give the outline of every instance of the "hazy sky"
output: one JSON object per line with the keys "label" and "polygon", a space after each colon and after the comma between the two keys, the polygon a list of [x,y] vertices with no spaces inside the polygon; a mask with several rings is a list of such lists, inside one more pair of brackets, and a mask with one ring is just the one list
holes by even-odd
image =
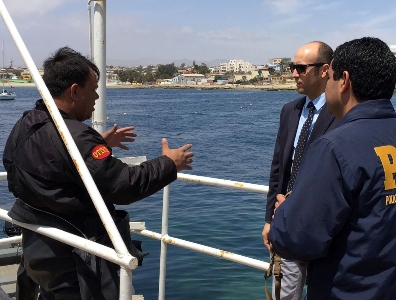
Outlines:
{"label": "hazy sky", "polygon": [[[295,52],[302,44],[315,40],[324,41],[334,48],[345,41],[366,36],[378,37],[388,44],[396,45],[396,2],[392,0],[335,0],[210,0],[191,1],[157,0],[106,0],[107,12],[107,64],[135,65],[153,63],[167,64],[173,62],[191,64],[193,60],[209,62],[218,59],[226,61],[233,59],[240,59],[257,64],[265,64],[270,57],[293,57]],[[37,66],[41,66],[44,59],[58,48],[67,45],[87,55],[89,51],[88,36],[88,0],[3,0]],[[5,62],[7,66],[12,59],[14,66],[25,66],[4,23],[0,21],[0,37],[5,43]]]}

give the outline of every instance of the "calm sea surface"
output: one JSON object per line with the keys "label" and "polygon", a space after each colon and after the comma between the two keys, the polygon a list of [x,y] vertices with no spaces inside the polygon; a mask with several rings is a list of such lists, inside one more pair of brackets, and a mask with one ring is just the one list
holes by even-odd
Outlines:
{"label": "calm sea surface", "polygon": [[[268,178],[274,143],[278,127],[278,118],[282,106],[299,96],[295,91],[229,91],[134,89],[107,89],[107,115],[109,119],[107,126],[116,123],[121,127],[134,125],[138,137],[128,151],[114,149],[114,156],[137,156],[144,155],[151,159],[161,155],[161,138],[166,136],[172,149],[188,143],[193,143],[194,158],[193,171],[183,171],[189,174],[268,185]],[[264,247],[261,236],[265,212],[265,195],[231,190],[182,182],[171,183],[169,235],[265,261],[269,261],[268,252]],[[188,250],[168,245],[168,254],[166,280],[166,299],[175,300],[197,299],[216,300],[265,299],[263,275],[262,271]],[[133,272],[133,283],[137,294],[143,294],[146,300],[158,299],[159,256],[160,242],[134,234],[134,239],[143,239],[143,249],[151,254],[144,259],[143,265]],[[36,88],[16,88],[17,97],[15,101],[1,101],[0,154],[1,159],[6,140],[13,125],[25,110],[31,109],[40,96]],[[161,232],[162,191],[150,197],[125,207],[129,212],[132,221],[145,221],[147,230]],[[13,197],[8,191],[5,181],[0,181],[0,208],[9,209],[13,203]],[[0,171],[5,171],[1,162]]]}

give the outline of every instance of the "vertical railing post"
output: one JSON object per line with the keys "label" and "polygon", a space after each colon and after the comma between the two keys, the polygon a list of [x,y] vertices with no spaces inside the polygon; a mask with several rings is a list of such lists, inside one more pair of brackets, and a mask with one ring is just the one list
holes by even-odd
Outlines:
{"label": "vertical railing post", "polygon": [[96,101],[95,110],[92,115],[92,127],[100,133],[106,132],[106,0],[102,0],[98,1],[94,0],[94,28],[93,51],[93,59],[95,63],[99,69],[101,75],[98,83],[98,87],[97,91],[100,98]]}
{"label": "vertical railing post", "polygon": [[121,266],[120,271],[120,295],[119,300],[131,300],[131,298],[134,293],[134,292],[132,284],[132,271],[128,270]]}
{"label": "vertical railing post", "polygon": [[[161,241],[160,263],[159,284],[159,293],[158,300],[165,300],[165,289],[166,271],[167,249],[167,243],[162,240]],[[168,230],[169,208],[169,198],[170,188],[168,184],[163,190],[163,204],[162,223],[161,236],[163,237],[168,235]]]}

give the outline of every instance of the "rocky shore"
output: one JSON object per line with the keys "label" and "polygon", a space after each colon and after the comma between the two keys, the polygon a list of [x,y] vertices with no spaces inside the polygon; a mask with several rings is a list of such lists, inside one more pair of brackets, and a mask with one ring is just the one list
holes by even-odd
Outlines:
{"label": "rocky shore", "polygon": [[264,85],[239,85],[235,84],[235,85],[231,84],[223,85],[188,85],[178,84],[156,85],[142,85],[120,84],[107,84],[107,88],[133,88],[142,89],[146,88],[159,89],[185,89],[208,90],[228,90],[226,89],[233,90],[264,90],[268,91],[275,90],[292,90],[292,91],[296,90],[296,86],[295,83],[292,84]]}
{"label": "rocky shore", "polygon": [[[296,88],[295,84],[286,84],[264,85],[239,85],[235,84],[219,85],[183,85],[179,84],[159,85],[137,85],[125,84],[107,83],[106,86],[108,88],[123,88],[146,89],[186,89],[209,90],[263,90],[267,91],[276,90],[295,90]],[[36,87],[35,83],[18,83],[10,82],[6,84],[5,88],[14,87]]]}

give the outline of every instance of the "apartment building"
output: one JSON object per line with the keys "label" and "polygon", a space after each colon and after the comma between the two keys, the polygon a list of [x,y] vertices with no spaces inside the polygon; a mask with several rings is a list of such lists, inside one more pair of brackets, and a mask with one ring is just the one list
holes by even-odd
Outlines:
{"label": "apartment building", "polygon": [[242,60],[238,60],[234,59],[226,63],[221,63],[220,66],[220,72],[223,73],[229,72],[240,73],[245,73],[253,71],[256,67],[250,62],[246,62]]}

